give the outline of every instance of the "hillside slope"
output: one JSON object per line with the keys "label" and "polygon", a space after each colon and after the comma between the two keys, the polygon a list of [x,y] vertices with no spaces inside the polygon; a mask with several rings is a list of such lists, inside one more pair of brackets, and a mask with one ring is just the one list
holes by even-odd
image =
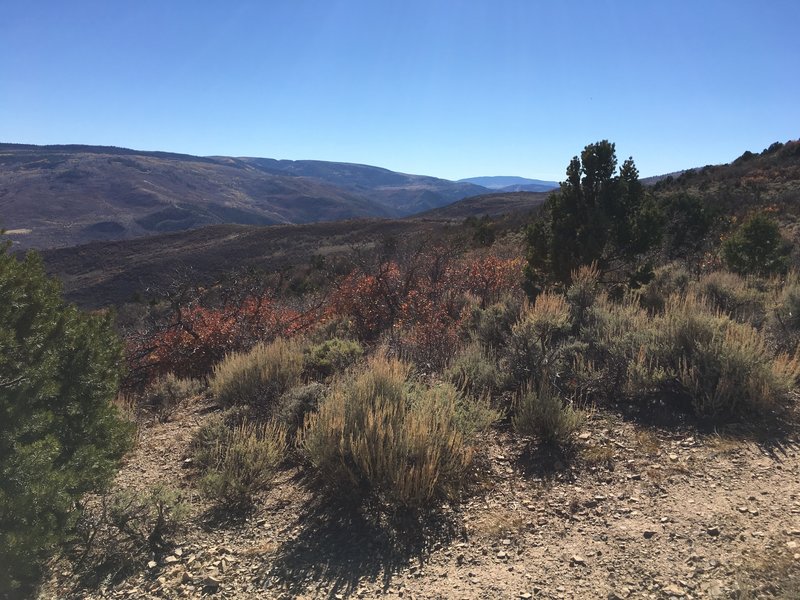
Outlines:
{"label": "hillside slope", "polygon": [[94,240],[125,239],[222,223],[259,224],[303,223],[369,217],[396,217],[440,206],[464,197],[486,192],[485,188],[426,177],[399,174],[374,167],[312,161],[280,161],[218,157],[204,157],[106,147],[78,146],[33,146],[0,143],[0,227],[7,229],[17,248],[46,248],[70,246]]}
{"label": "hillside slope", "polygon": [[251,267],[272,273],[305,263],[314,255],[331,256],[347,254],[356,246],[371,246],[389,237],[434,232],[444,226],[440,223],[421,223],[408,220],[359,220],[264,227],[237,225],[215,225],[194,230],[127,240],[95,242],[75,247],[46,250],[42,252],[47,270],[61,279],[66,297],[84,307],[96,307],[127,302],[136,294],[147,294],[147,289],[164,289],[186,270],[191,270],[193,280],[199,284],[205,284],[232,270]]}

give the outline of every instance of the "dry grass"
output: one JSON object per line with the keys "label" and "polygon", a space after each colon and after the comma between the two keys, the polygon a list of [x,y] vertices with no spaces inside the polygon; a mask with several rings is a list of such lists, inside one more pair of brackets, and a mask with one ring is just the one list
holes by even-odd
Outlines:
{"label": "dry grass", "polygon": [[489,512],[472,524],[474,534],[478,537],[491,540],[513,535],[523,530],[530,519],[530,514],[526,511],[499,510]]}
{"label": "dry grass", "polygon": [[635,440],[637,448],[646,455],[657,455],[661,447],[661,442],[657,435],[650,430],[640,429],[635,433]]}
{"label": "dry grass", "polygon": [[614,463],[615,452],[612,446],[608,444],[595,444],[581,448],[580,455],[584,462],[589,466],[602,467],[611,467]]}

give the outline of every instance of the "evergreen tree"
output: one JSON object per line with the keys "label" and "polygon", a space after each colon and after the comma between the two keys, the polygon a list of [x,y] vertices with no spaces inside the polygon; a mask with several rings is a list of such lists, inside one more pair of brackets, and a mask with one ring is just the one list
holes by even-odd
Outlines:
{"label": "evergreen tree", "polygon": [[634,284],[647,276],[649,269],[640,259],[661,241],[662,217],[655,203],[645,191],[632,158],[626,159],[617,174],[617,161],[614,144],[604,140],[585,147],[580,157],[574,157],[567,167],[566,178],[559,190],[551,194],[543,209],[543,215],[527,229],[528,255],[527,276],[533,294],[549,283],[568,284],[572,270],[595,262],[602,273],[613,270],[625,272],[628,282]]}
{"label": "evergreen tree", "polygon": [[46,276],[39,256],[30,252],[22,262],[8,253],[8,246],[0,247],[0,597],[19,597],[36,582],[42,559],[68,536],[76,515],[76,503],[85,492],[102,489],[110,480],[130,440],[130,427],[120,419],[111,403],[119,384],[122,349],[109,317],[83,314],[62,300],[58,283]]}
{"label": "evergreen tree", "polygon": [[737,230],[722,244],[722,256],[726,265],[730,270],[744,275],[751,274],[766,276],[785,272],[788,265],[788,256],[791,250],[791,245],[782,237],[778,223],[761,213],[755,213],[741,224]]}

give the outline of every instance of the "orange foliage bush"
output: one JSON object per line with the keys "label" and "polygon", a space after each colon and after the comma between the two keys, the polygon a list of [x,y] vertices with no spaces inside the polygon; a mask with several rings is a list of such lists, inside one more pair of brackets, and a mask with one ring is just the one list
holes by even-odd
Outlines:
{"label": "orange foliage bush", "polygon": [[307,328],[319,320],[319,310],[301,312],[283,306],[267,295],[259,297],[247,297],[242,302],[215,308],[207,308],[196,304],[186,307],[179,307],[168,322],[155,330],[130,341],[128,351],[129,360],[133,373],[145,373],[145,380],[167,372],[183,377],[203,377],[229,352],[246,349],[260,341],[269,341],[279,336],[290,337]]}
{"label": "orange foliage bush", "polygon": [[374,341],[389,332],[397,351],[415,362],[443,366],[456,347],[468,294],[474,302],[486,305],[496,301],[503,293],[517,287],[523,262],[520,258],[504,259],[490,254],[456,259],[448,249],[431,248],[405,260],[383,260],[372,266],[357,268],[334,285],[326,301],[304,311],[287,308],[268,294],[245,296],[242,301],[226,303],[219,307],[206,307],[197,302],[177,306],[169,317],[152,331],[130,338],[128,352],[131,371],[145,381],[169,372],[181,377],[203,377],[229,352],[248,349],[260,341],[268,342],[278,337],[290,337],[332,317],[344,318],[350,321],[354,334],[362,341]]}
{"label": "orange foliage bush", "polygon": [[386,332],[391,332],[392,340],[402,355],[418,363],[426,363],[439,367],[444,365],[456,346],[468,294],[483,306],[499,300],[500,295],[518,286],[523,261],[518,258],[506,259],[491,255],[480,256],[457,260],[446,255],[443,250],[434,248],[406,262],[384,261],[372,270],[356,269],[341,281],[331,299],[330,313],[349,319],[358,337],[367,341],[374,340]]}

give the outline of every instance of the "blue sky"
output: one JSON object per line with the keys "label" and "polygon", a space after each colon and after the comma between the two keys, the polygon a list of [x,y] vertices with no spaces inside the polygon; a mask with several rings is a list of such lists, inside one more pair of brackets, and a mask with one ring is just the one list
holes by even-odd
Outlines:
{"label": "blue sky", "polygon": [[191,153],[358,162],[453,179],[481,175],[514,175],[561,180],[569,159],[588,143],[606,138],[616,143],[619,157],[633,156],[643,176],[731,160],[746,150],[760,151],[774,141],[800,138],[800,1],[665,1],[404,0],[119,1],[111,0],[32,1],[0,0],[0,141],[27,143],[86,143]]}

